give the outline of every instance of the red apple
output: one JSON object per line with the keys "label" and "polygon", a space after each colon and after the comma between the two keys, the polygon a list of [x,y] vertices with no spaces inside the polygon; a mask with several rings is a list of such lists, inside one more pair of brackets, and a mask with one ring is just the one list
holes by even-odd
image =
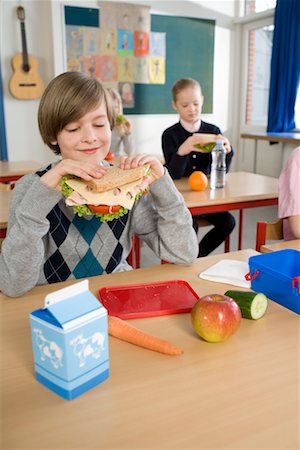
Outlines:
{"label": "red apple", "polygon": [[212,295],[207,295],[199,299],[192,309],[191,314],[192,324],[196,332],[205,340],[209,342],[222,342],[228,339],[231,335],[235,333],[239,327],[241,319],[241,312],[237,303],[232,299],[226,296],[218,294],[210,294]]}

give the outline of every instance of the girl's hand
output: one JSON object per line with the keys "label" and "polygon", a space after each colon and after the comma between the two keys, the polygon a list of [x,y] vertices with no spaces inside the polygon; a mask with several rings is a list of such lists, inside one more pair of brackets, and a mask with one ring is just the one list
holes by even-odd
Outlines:
{"label": "girl's hand", "polygon": [[130,135],[132,132],[132,125],[130,121],[127,121],[122,124],[123,131],[126,136]]}
{"label": "girl's hand", "polygon": [[224,136],[220,134],[218,136],[217,134],[217,139],[222,139],[224,143],[224,148],[225,146],[226,152],[227,154],[231,152],[231,145],[229,140]]}
{"label": "girl's hand", "polygon": [[149,184],[159,179],[164,175],[165,171],[163,166],[159,160],[155,157],[151,155],[147,154],[137,154],[132,156],[126,157],[121,157],[119,163],[119,167],[126,170],[147,164],[149,164],[151,174],[149,178]]}
{"label": "girl's hand", "polygon": [[84,180],[89,181],[93,178],[100,178],[107,172],[107,168],[103,167],[99,165],[85,162],[68,159],[62,159],[56,166],[51,169],[41,177],[41,181],[45,184],[52,188],[56,188],[59,184],[62,177],[68,175],[73,175],[83,179]]}
{"label": "girl's hand", "polygon": [[217,138],[217,135],[213,134],[198,133],[194,133],[193,135],[186,139],[186,140],[179,148],[177,152],[178,155],[183,156],[190,154],[192,152],[205,152],[201,149],[197,149],[199,148],[195,147],[196,144],[202,145],[205,145],[209,143],[216,142]]}

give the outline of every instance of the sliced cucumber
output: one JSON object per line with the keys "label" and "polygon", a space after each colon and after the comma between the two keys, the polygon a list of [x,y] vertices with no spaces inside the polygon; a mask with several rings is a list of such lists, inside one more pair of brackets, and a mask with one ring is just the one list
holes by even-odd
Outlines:
{"label": "sliced cucumber", "polygon": [[228,290],[224,295],[228,296],[236,301],[240,308],[242,317],[244,318],[256,320],[261,318],[265,313],[267,308],[268,302],[267,297],[263,293],[249,292],[234,290]]}

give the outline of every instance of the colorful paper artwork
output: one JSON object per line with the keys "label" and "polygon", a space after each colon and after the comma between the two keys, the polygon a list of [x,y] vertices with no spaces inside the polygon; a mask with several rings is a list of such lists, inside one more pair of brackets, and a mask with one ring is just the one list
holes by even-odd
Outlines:
{"label": "colorful paper artwork", "polygon": [[130,108],[134,107],[134,85],[135,84],[126,82],[124,83],[119,83],[119,90],[121,97],[123,106],[126,108]]}
{"label": "colorful paper artwork", "polygon": [[116,29],[110,29],[102,28],[104,29],[100,29],[100,54],[105,55],[116,55],[117,53],[117,33]]}
{"label": "colorful paper artwork", "polygon": [[149,84],[165,84],[166,33],[160,32],[151,32],[151,26],[150,7],[146,6],[106,1],[99,1],[99,27],[67,25],[65,30],[66,42],[67,70],[84,72],[90,76],[98,79],[108,87],[117,87],[127,108],[134,107],[134,83]]}
{"label": "colorful paper artwork", "polygon": [[134,58],[130,57],[125,56],[126,57],[118,57],[118,81],[121,82],[126,82],[124,81],[133,82],[134,80],[133,59]]}
{"label": "colorful paper artwork", "polygon": [[102,57],[95,55],[89,55],[84,57],[83,62],[84,72],[88,75],[93,78],[100,79],[101,72],[100,69],[100,58]]}
{"label": "colorful paper artwork", "polygon": [[150,55],[154,57],[160,57],[165,58],[166,54],[166,33],[152,32],[150,34]]}
{"label": "colorful paper artwork", "polygon": [[136,31],[135,33],[134,31],[134,55],[137,57],[149,56],[149,33],[140,31]]}
{"label": "colorful paper artwork", "polygon": [[66,25],[66,41],[67,55],[67,59],[75,59],[79,60],[83,55],[83,31],[84,27],[74,26],[70,25]]}
{"label": "colorful paper artwork", "polygon": [[113,3],[115,2],[104,1],[100,1],[99,4],[99,23],[100,29],[114,29],[116,30],[118,28],[117,21],[119,4]]}
{"label": "colorful paper artwork", "polygon": [[165,82],[165,60],[164,58],[154,57],[150,57],[149,60],[149,73],[150,83],[155,84],[164,84]]}
{"label": "colorful paper artwork", "polygon": [[134,31],[139,31],[150,32],[151,26],[150,7],[145,7],[147,6],[140,7],[136,6],[134,9],[134,14],[133,21]]}
{"label": "colorful paper artwork", "polygon": [[120,29],[124,29],[132,32],[134,31],[133,24],[133,13],[135,6],[130,4],[122,3],[118,3],[117,14],[117,28]]}
{"label": "colorful paper artwork", "polygon": [[84,27],[83,38],[83,54],[84,56],[89,55],[99,55],[101,46],[100,30],[99,28],[91,27]]}
{"label": "colorful paper artwork", "polygon": [[118,50],[118,54],[124,56],[132,56],[133,54],[133,33],[127,30],[118,30],[118,42],[117,46]]}
{"label": "colorful paper artwork", "polygon": [[134,82],[137,83],[145,84],[149,84],[149,62],[147,57],[141,57],[137,58],[134,58]]}
{"label": "colorful paper artwork", "polygon": [[111,56],[105,56],[105,55],[99,57],[99,63],[100,67],[99,72],[99,77],[100,81],[118,81],[118,62],[117,57]]}

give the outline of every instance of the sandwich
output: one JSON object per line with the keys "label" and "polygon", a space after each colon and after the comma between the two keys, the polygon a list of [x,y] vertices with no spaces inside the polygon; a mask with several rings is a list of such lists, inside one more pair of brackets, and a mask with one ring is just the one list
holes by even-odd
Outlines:
{"label": "sandwich", "polygon": [[207,144],[203,144],[205,145],[199,144],[195,144],[194,147],[198,149],[200,149],[205,153],[210,153],[213,149],[215,147],[215,143],[209,143]]}
{"label": "sandwich", "polygon": [[77,177],[63,177],[60,183],[60,189],[63,195],[66,199],[67,206],[73,207],[74,212],[79,216],[88,215],[95,215],[103,222],[110,221],[125,215],[131,210],[135,202],[144,194],[148,192],[149,178],[149,165],[144,165],[132,169],[124,170],[116,166],[109,167],[107,173],[100,179],[93,179],[88,182]]}

